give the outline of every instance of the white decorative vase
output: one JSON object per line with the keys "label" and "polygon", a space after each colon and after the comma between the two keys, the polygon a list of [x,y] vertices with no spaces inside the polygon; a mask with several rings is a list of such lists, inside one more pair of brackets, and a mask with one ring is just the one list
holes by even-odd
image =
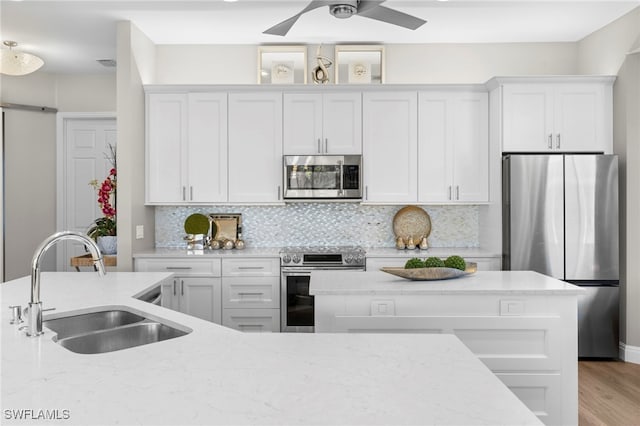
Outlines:
{"label": "white decorative vase", "polygon": [[117,253],[117,236],[98,236],[97,240],[97,244],[101,251],[103,255],[109,255]]}

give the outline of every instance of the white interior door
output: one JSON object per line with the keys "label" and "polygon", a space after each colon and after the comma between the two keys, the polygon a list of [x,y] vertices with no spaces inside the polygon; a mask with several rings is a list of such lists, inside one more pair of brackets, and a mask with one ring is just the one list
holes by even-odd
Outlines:
{"label": "white interior door", "polygon": [[[112,165],[106,156],[109,152],[109,144],[116,146],[116,120],[111,116],[104,116],[100,117],[95,115],[90,117],[62,117],[57,124],[62,127],[61,143],[58,176],[58,230],[67,230],[85,233],[95,219],[102,216],[97,199],[97,192],[89,183],[96,178],[101,183],[107,176]],[[58,245],[57,266],[57,271],[74,270],[70,265],[70,258],[87,253],[81,244],[70,242]]]}

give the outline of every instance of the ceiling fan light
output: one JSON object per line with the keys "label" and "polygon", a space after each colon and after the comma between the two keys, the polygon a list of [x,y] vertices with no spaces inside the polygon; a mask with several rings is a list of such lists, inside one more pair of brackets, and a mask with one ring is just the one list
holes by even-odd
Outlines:
{"label": "ceiling fan light", "polygon": [[[17,51],[10,49],[2,49],[0,52],[0,73],[3,74],[13,76],[20,76],[32,73],[42,67],[44,63],[42,59],[34,55],[24,52]],[[5,45],[12,47],[16,44],[8,44],[5,41]]]}
{"label": "ceiling fan light", "polygon": [[336,5],[330,7],[330,13],[335,17],[341,19],[345,19],[350,17],[356,13],[357,9],[355,6],[347,4],[342,4]]}

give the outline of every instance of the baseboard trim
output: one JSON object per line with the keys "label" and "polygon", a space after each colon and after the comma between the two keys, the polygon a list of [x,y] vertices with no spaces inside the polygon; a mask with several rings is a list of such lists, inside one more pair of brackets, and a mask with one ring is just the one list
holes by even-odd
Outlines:
{"label": "baseboard trim", "polygon": [[619,348],[620,358],[626,362],[634,363],[636,364],[640,364],[640,347],[628,345],[624,343],[620,342]]}

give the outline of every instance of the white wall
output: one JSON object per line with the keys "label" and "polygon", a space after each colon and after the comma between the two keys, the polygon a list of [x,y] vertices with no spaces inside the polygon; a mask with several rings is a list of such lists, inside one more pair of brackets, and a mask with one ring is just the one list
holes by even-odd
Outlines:
{"label": "white wall", "polygon": [[[385,46],[386,58],[386,83],[483,83],[492,77],[500,75],[549,75],[576,74],[577,53],[575,43],[501,43],[497,44],[434,44],[416,45],[402,44]],[[234,45],[157,45],[156,50],[156,84],[257,84],[257,58],[258,46]],[[314,59],[318,46],[308,46],[307,53],[309,71],[315,64]],[[323,45],[322,54],[333,60],[334,45]],[[333,69],[329,68],[332,77]]]}
{"label": "white wall", "polygon": [[[30,262],[35,250],[40,242],[55,231],[56,181],[56,161],[55,114],[6,108],[5,112],[4,159],[4,230],[5,258],[4,271],[6,281],[30,274]],[[2,102],[8,103],[55,107],[55,76],[43,73],[20,77],[2,77]],[[43,268],[50,269],[55,266],[55,251],[46,255]]]}
{"label": "white wall", "polygon": [[628,52],[638,48],[640,44],[640,7],[580,41],[577,45],[578,57],[578,69],[581,74],[593,74],[608,73],[618,76],[613,88],[614,104],[614,153],[619,154],[620,168],[620,246],[621,316],[620,329],[621,341],[634,348],[637,354],[628,356],[635,357],[634,362],[640,363],[640,272],[635,265],[635,259],[640,258],[640,243],[636,237],[640,232],[640,190],[640,53],[627,56]]}
{"label": "white wall", "polygon": [[60,112],[114,112],[116,104],[116,82],[115,73],[111,74],[89,75],[57,75],[55,80],[56,90],[56,106]]}
{"label": "white wall", "polygon": [[[118,214],[118,251],[117,255],[118,271],[131,271],[133,266],[132,252],[154,247],[154,212],[153,208],[144,206],[145,152],[145,104],[143,84],[154,80],[155,70],[155,47],[145,35],[129,22],[118,22],[117,31],[117,64],[117,101],[118,147],[117,155],[119,184],[117,196]],[[135,240],[135,228],[138,224],[145,227],[145,239]]]}
{"label": "white wall", "polygon": [[[5,275],[8,280],[30,274],[30,262],[34,252],[40,242],[56,231],[56,115],[52,113],[5,109],[5,217]],[[26,76],[16,77],[2,76],[1,93],[2,102],[56,108],[62,111],[84,112],[99,111],[115,111],[115,75],[84,76],[78,75],[59,75],[37,72]],[[44,270],[55,270],[55,248],[45,256]]]}

